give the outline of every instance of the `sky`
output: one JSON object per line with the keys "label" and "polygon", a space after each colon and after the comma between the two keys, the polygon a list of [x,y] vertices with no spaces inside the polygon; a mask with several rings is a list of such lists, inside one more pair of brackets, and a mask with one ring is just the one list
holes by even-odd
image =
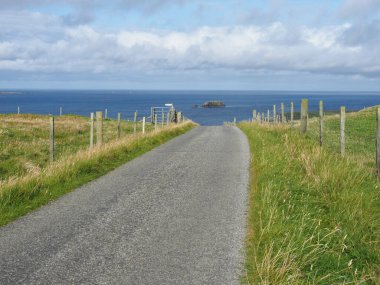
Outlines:
{"label": "sky", "polygon": [[202,0],[0,0],[0,89],[28,88],[39,89],[162,89],[199,90],[316,90],[380,91],[380,0]]}

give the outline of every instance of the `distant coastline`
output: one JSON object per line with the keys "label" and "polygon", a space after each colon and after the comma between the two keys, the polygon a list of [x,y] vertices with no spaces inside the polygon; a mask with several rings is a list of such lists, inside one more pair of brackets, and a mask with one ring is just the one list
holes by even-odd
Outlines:
{"label": "distant coastline", "polygon": [[20,94],[20,92],[16,92],[6,91],[0,91],[0,95],[9,95]]}

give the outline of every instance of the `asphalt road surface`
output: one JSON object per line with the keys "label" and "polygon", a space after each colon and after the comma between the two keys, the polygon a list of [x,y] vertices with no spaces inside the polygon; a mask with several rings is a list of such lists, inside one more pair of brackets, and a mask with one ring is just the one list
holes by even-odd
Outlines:
{"label": "asphalt road surface", "polygon": [[248,189],[249,148],[244,134],[235,127],[199,127],[124,165],[102,177],[0,229],[0,284],[238,284],[243,271],[244,253],[244,244]]}

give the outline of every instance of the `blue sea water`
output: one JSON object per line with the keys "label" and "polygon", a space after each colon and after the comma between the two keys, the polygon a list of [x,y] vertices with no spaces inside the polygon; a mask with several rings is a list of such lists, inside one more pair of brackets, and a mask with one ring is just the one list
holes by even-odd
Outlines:
{"label": "blue sea water", "polygon": [[[325,110],[336,110],[345,105],[348,111],[354,111],[370,106],[380,104],[380,92],[320,92],[266,91],[144,91],[76,90],[16,90],[17,94],[0,94],[0,113],[16,113],[19,105],[22,113],[47,114],[59,114],[59,108],[63,107],[63,113],[89,116],[90,112],[107,108],[109,117],[116,117],[119,111],[124,119],[132,119],[134,111],[138,111],[139,117],[150,115],[150,108],[154,106],[162,106],[166,103],[173,103],[178,111],[183,111],[185,116],[202,125],[219,125],[226,121],[232,121],[235,116],[238,121],[249,119],[252,115],[252,108],[265,113],[268,109],[272,110],[274,104],[279,106],[281,102],[285,103],[288,112],[292,100],[295,104],[295,111],[299,110],[301,98],[309,99],[309,110],[317,110],[319,100],[324,100]],[[210,100],[220,100],[226,103],[226,108],[205,109],[192,107]]]}

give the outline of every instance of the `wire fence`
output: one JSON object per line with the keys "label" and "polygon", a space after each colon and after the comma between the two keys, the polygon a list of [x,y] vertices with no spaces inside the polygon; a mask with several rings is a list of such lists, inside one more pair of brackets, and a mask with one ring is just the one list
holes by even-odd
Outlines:
{"label": "wire fence", "polygon": [[[22,176],[28,173],[39,172],[52,161],[62,159],[67,156],[95,146],[101,142],[103,144],[125,137],[135,135],[139,133],[148,133],[164,127],[173,122],[164,121],[159,124],[150,123],[146,117],[139,117],[136,111],[133,120],[128,120],[122,117],[120,112],[117,119],[107,118],[106,112],[101,112],[101,125],[98,125],[97,118],[94,113],[90,118],[73,115],[48,116],[44,115],[22,114],[18,111],[18,114],[0,114],[0,182]],[[185,120],[181,114],[180,121]]]}
{"label": "wire fence", "polygon": [[[266,112],[258,112],[253,109],[253,119],[251,120],[261,124],[284,124],[291,125],[294,129],[298,129],[302,133],[308,138],[313,140],[329,151],[346,156],[353,157],[357,163],[363,165],[380,174],[380,150],[379,133],[378,129],[380,129],[377,117],[377,107],[370,108],[356,112],[350,112],[346,113],[345,108],[342,106],[341,110],[333,111],[324,111],[323,101],[320,102],[320,106],[318,111],[308,112],[308,99],[303,99],[301,105],[301,110],[294,111],[294,104],[287,106],[282,105],[274,106]],[[305,116],[301,117],[303,111]]]}

